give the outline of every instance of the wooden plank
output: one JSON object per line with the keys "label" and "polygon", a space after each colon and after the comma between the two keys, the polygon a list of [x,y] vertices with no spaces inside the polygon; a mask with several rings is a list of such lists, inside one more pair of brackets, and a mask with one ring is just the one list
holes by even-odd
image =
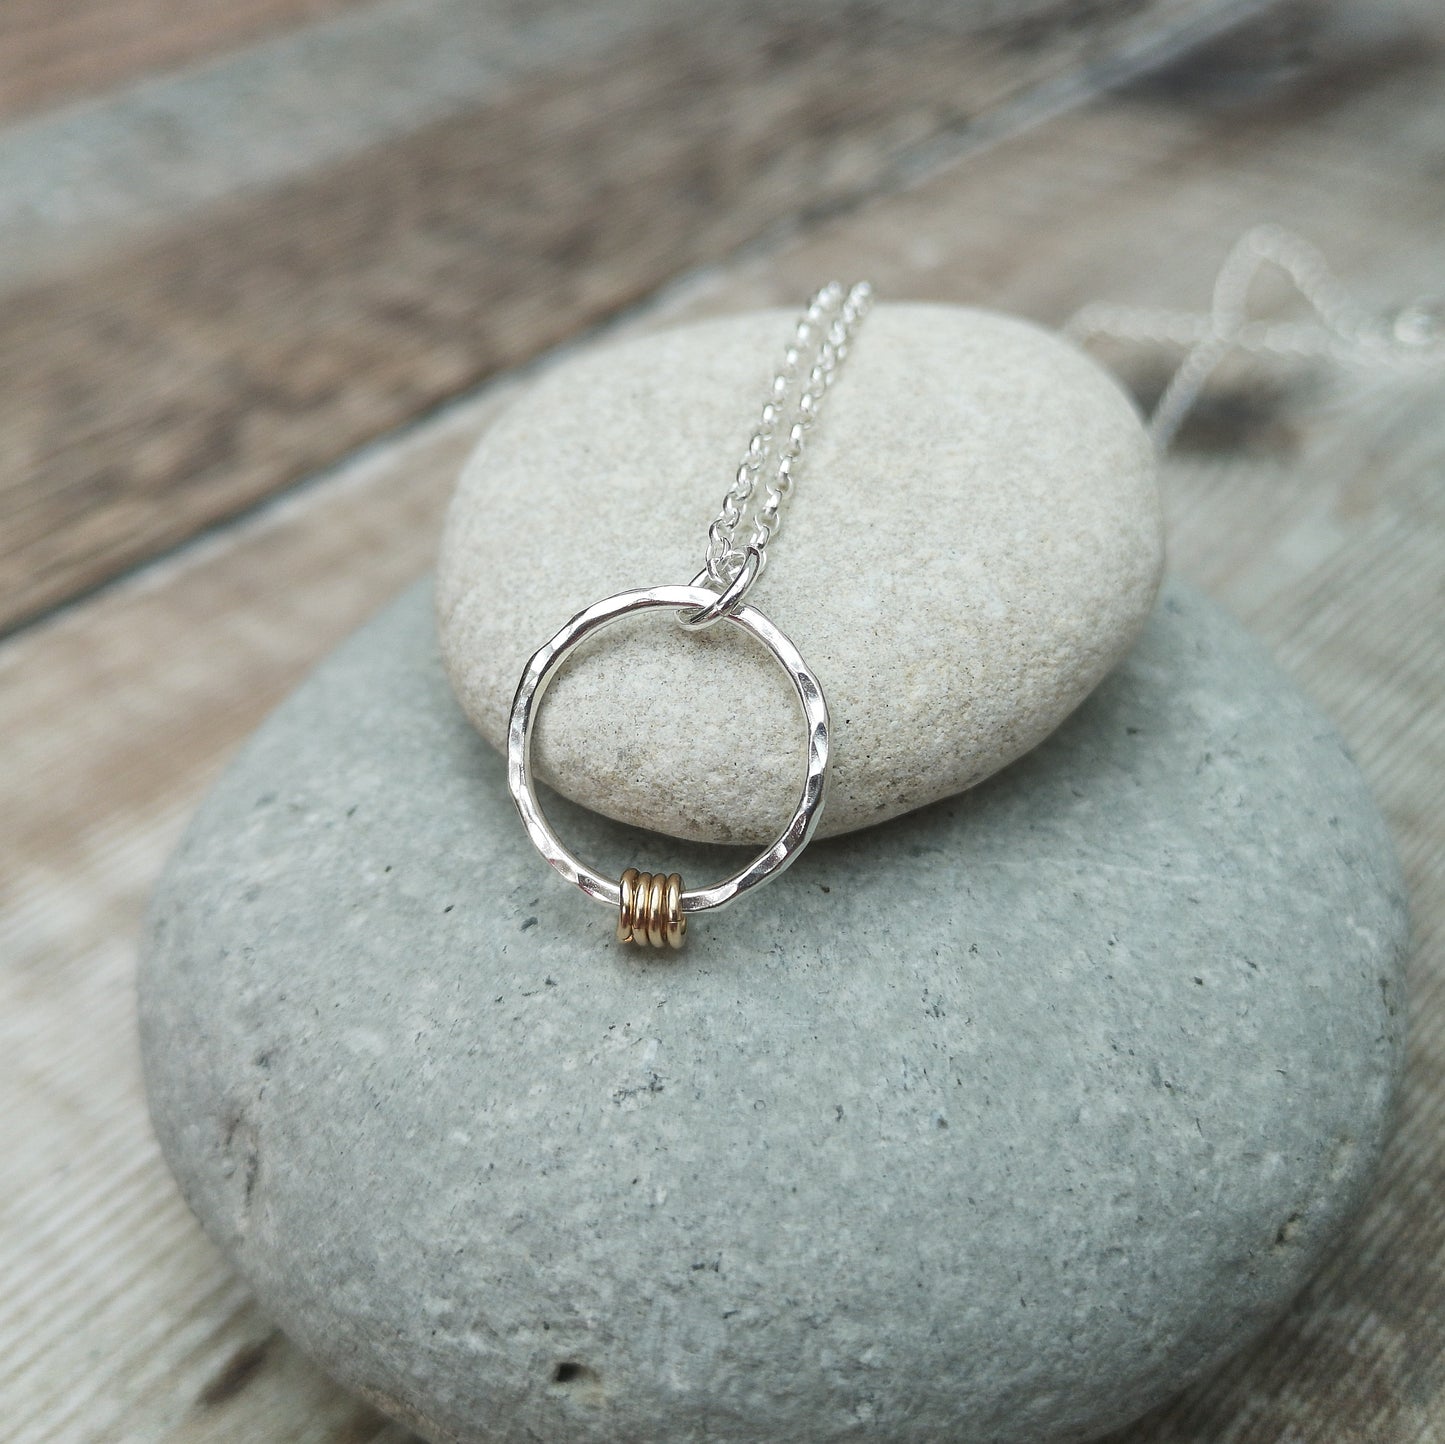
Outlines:
{"label": "wooden plank", "polygon": [[373,0],[324,22],[305,26],[200,65],[143,80],[88,104],[70,106],[0,131],[0,290],[14,290],[29,279],[70,273],[206,214],[208,207],[310,175],[443,119],[483,107],[513,86],[624,48],[634,35],[657,23],[660,0],[530,0],[524,9],[465,0]]}
{"label": "wooden plank", "polygon": [[0,121],[106,91],[149,73],[210,58],[226,48],[242,45],[359,4],[362,0],[65,0],[9,0],[0,10]]}
{"label": "wooden plank", "polygon": [[[1095,25],[1080,29],[1061,2],[1033,7],[1031,30],[980,30],[989,6],[925,4],[907,21],[888,9],[821,6],[806,21],[758,0],[735,0],[680,17],[667,5],[608,0],[634,17],[623,40],[517,75],[479,102],[416,126],[417,110],[403,108],[404,131],[342,160],[325,147],[317,170],[210,204],[127,250],[95,256],[0,298],[0,424],[0,630],[74,596],[330,463],[363,442],[634,303],[683,270],[712,262],[768,231],[887,184],[920,145],[967,147],[966,130],[1044,84],[1119,54],[1130,62],[1145,39],[1172,36],[1239,11],[1239,0],[1179,0],[1102,7]],[[86,231],[65,202],[53,227],[42,204],[19,208],[33,249]],[[9,164],[18,186],[48,175],[45,148],[27,144]],[[227,155],[251,156],[245,135],[224,131]],[[249,104],[270,145],[279,143],[265,107]],[[109,183],[89,161],[78,172],[101,194]],[[76,139],[68,128],[53,143],[59,165]],[[155,132],[153,100],[140,111],[149,145]],[[169,157],[156,184],[172,205]],[[423,9],[440,25],[456,5]]]}
{"label": "wooden plank", "polygon": [[[133,942],[145,896],[186,815],[228,751],[331,643],[426,563],[459,459],[498,401],[488,389],[279,505],[0,645],[0,1008],[0,1156],[6,1163],[0,1198],[0,1393],[13,1439],[55,1441],[402,1440],[271,1335],[184,1212],[145,1125],[133,1040]],[[1173,561],[1242,614],[1343,727],[1393,824],[1411,888],[1416,929],[1409,1072],[1401,1117],[1376,1196],[1327,1269],[1259,1345],[1116,1440],[1115,1444],[1271,1444],[1279,1440],[1439,1444],[1445,1413],[1445,952],[1445,603],[1438,581],[1445,540],[1445,415],[1438,380],[1317,391],[1297,377],[1263,386],[1245,371],[1165,471]],[[1318,240],[1357,292],[1381,307],[1438,285],[1444,104],[1435,31],[1382,40],[1341,67],[1324,56],[1294,84],[1221,60],[1209,83],[1141,91],[1013,140],[681,287],[630,325],[774,301],[791,303],[826,273],[870,274],[886,296],[1000,303],[1050,322],[1097,298],[1197,306],[1234,235],[1268,215]]]}

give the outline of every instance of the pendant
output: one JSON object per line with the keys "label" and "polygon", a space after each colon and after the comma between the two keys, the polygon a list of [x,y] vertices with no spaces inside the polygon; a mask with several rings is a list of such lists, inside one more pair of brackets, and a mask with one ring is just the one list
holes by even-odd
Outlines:
{"label": "pendant", "polygon": [[[821,818],[829,767],[829,716],[820,684],[788,637],[744,598],[763,570],[767,545],[780,523],[780,510],[794,483],[805,440],[873,297],[866,281],[848,288],[831,281],[811,298],[771,384],[760,419],[718,515],[709,528],[705,565],[689,584],[622,592],[598,602],[576,615],[527,661],[515,694],[508,727],[508,785],[531,842],[559,874],[590,897],[617,910],[617,939],[654,947],[681,947],[689,915],[721,907],[782,873],[810,841]],[[743,869],[709,888],[685,889],[680,874],[645,873],[629,867],[615,883],[595,872],[565,847],[540,809],[532,771],[531,746],[537,708],[556,671],[582,642],[631,614],[657,608],[673,610],[684,630],[699,630],[723,623],[734,625],[767,648],[789,677],[801,704],[806,736],[804,781],[796,808],[775,842]]]}
{"label": "pendant", "polygon": [[[618,911],[618,940],[643,945],[681,947],[689,915],[726,906],[744,893],[780,875],[810,841],[822,816],[829,766],[829,713],[819,682],[789,638],[764,613],[740,599],[758,570],[755,562],[722,594],[698,583],[625,591],[597,602],[577,614],[529,658],[519,681],[509,718],[507,754],[509,789],[532,844],[563,878],[597,901]],[[804,780],[797,806],[776,841],[744,868],[712,886],[685,890],[679,874],[645,873],[629,867],[616,882],[597,873],[564,845],[541,810],[532,770],[531,747],[538,709],[549,684],[568,657],[587,640],[632,614],[655,609],[672,609],[686,628],[696,629],[722,622],[735,626],[766,647],[787,674],[801,705],[806,735]]]}

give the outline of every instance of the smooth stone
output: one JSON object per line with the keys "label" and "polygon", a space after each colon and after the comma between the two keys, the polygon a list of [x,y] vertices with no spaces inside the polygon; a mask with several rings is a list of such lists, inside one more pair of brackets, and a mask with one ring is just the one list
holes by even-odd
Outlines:
{"label": "smooth stone", "polygon": [[[342,1381],[431,1439],[510,1444],[879,1440],[895,1444],[1083,1439],[1130,1419],[1217,1363],[1267,1324],[1305,1281],[1361,1202],[1379,1154],[1400,1067],[1405,920],[1400,881],[1382,822],[1336,736],[1237,625],[1189,590],[1172,585],[1134,653],[1052,740],[976,792],[881,828],[813,846],[775,886],[696,924],[683,953],[660,957],[611,942],[612,916],[554,878],[526,841],[506,792],[503,765],[457,711],[435,653],[428,595],[415,590],[351,641],[264,726],[204,804],[157,893],[140,981],[143,1054],[156,1130],[187,1199],[276,1321]],[[719,850],[662,842],[558,801],[563,831],[590,855],[664,862],[696,877]]]}
{"label": "smooth stone", "polygon": [[[819,835],[834,835],[890,818],[974,785],[1043,740],[1086,697],[1134,641],[1156,595],[1164,551],[1153,454],[1132,405],[1111,376],[1060,337],[1012,317],[942,305],[880,304],[867,319],[814,434],[753,601],[790,635],[821,681],[833,716],[833,776]],[[450,511],[437,570],[438,619],[446,668],[464,708],[486,740],[503,749],[511,700],[526,658],[582,607],[619,591],[691,580],[794,316],[775,310],[729,317],[589,350],[551,369],[489,429],[465,469]],[[766,846],[792,811],[803,780],[804,742],[787,679],[762,649],[726,626],[700,638],[657,614],[599,639],[557,678],[538,720],[537,774],[574,800],[612,817],[682,838]]]}

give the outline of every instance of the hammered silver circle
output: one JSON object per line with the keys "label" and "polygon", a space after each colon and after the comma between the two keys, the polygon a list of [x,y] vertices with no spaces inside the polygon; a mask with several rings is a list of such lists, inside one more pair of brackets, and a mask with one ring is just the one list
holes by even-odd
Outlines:
{"label": "hammered silver circle", "polygon": [[[695,613],[716,601],[717,594],[710,587],[669,585],[619,593],[581,610],[527,661],[516,691],[509,720],[507,755],[509,788],[530,840],[560,876],[601,902],[616,909],[620,900],[619,882],[602,877],[571,853],[548,823],[537,798],[531,763],[531,743],[538,707],[558,668],[584,641],[631,614],[658,608]],[[795,812],[773,844],[743,869],[711,887],[685,890],[680,903],[685,914],[719,908],[784,871],[811,839],[820,820],[825,796],[829,758],[829,716],[821,685],[787,635],[757,608],[743,603],[721,618],[764,644],[787,674],[801,703],[806,733],[806,775]]]}

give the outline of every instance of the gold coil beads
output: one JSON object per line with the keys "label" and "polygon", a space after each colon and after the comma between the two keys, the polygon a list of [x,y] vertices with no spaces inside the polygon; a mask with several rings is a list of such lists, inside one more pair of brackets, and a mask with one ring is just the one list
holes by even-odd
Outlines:
{"label": "gold coil beads", "polygon": [[634,867],[623,872],[619,880],[620,894],[617,939],[622,942],[633,942],[640,945],[681,947],[686,933],[686,918],[681,906],[683,886],[681,876],[675,872],[669,875],[641,873]]}

